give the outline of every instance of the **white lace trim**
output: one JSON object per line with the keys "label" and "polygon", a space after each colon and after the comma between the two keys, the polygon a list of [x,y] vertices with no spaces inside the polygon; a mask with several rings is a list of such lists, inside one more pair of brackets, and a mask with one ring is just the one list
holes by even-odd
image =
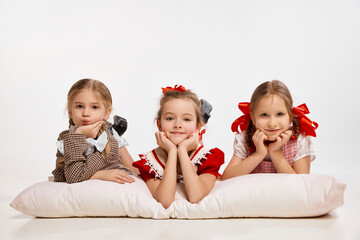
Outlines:
{"label": "white lace trim", "polygon": [[162,174],[158,172],[158,169],[152,164],[150,159],[148,158],[147,154],[142,154],[138,156],[140,156],[140,159],[143,159],[147,162],[143,165],[151,167],[150,168],[150,169],[149,173],[154,172],[155,174],[155,178],[162,179]]}
{"label": "white lace trim", "polygon": [[[163,173],[164,175],[164,170],[160,164],[157,161],[155,156],[152,155],[154,154],[152,151],[149,152],[145,154],[139,154],[140,159],[147,161],[143,164],[150,167],[149,173],[155,173],[155,178],[162,179]],[[192,157],[194,159],[191,162],[196,172],[198,169],[198,165],[202,165],[202,161],[207,159],[206,155],[211,153],[209,150],[204,147],[202,147],[196,154],[194,158],[194,155],[189,156],[191,160]],[[176,174],[179,176],[178,177],[182,178],[182,175]],[[156,152],[155,150],[155,153],[158,157],[159,157]]]}
{"label": "white lace trim", "polygon": [[194,166],[198,164],[198,165],[202,165],[202,164],[201,160],[205,159],[205,160],[207,159],[206,155],[211,153],[210,152],[210,151],[206,149],[204,147],[199,151],[200,152],[196,154],[200,156],[196,156],[196,160],[195,157],[192,161],[192,163]]}

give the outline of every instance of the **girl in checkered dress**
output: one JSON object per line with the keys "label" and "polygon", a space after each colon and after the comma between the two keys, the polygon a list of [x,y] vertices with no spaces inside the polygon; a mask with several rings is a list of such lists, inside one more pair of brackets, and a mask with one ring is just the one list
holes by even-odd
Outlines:
{"label": "girl in checkered dress", "polygon": [[111,181],[119,183],[134,182],[134,179],[128,174],[129,168],[137,172],[131,165],[133,161],[125,146],[127,142],[121,137],[111,128],[111,124],[107,122],[112,109],[112,98],[109,90],[102,82],[90,79],[83,79],[76,82],[71,88],[68,93],[67,102],[67,107],[70,125],[69,129],[60,133],[57,143],[57,152],[56,169],[52,172],[54,176],[54,181],[72,183],[79,182],[90,179],[97,179]]}
{"label": "girl in checkered dress", "polygon": [[206,104],[200,101],[194,93],[181,86],[163,88],[163,95],[160,101],[160,108],[157,115],[157,126],[159,130],[155,135],[157,141],[158,147],[144,154],[139,155],[140,159],[132,164],[138,168],[142,177],[154,198],[166,208],[170,206],[175,197],[177,182],[183,182],[189,201],[193,203],[197,203],[209,193],[213,187],[217,178],[220,174],[218,172],[220,167],[224,162],[224,153],[218,148],[209,149],[203,146],[199,132],[202,127],[210,116],[206,110]]}
{"label": "girl in checkered dress", "polygon": [[275,80],[262,83],[256,88],[251,98],[251,103],[245,102],[239,103],[239,109],[245,114],[233,122],[232,129],[235,132],[234,149],[233,157],[224,172],[222,178],[223,180],[242,175],[252,173],[289,173],[306,174],[310,172],[310,163],[315,157],[310,136],[315,137],[315,130],[319,125],[304,115],[310,113],[305,104],[293,108],[293,101],[290,92],[283,82]]}

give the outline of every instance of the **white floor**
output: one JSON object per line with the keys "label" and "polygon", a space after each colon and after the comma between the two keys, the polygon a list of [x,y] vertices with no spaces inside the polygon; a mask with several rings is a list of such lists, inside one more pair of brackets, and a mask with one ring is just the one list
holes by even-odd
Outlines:
{"label": "white floor", "polygon": [[176,219],[160,220],[133,218],[80,218],[48,219],[36,218],[22,214],[8,206],[12,199],[8,197],[0,197],[0,240],[23,239],[34,239],[38,240],[45,239],[108,239],[112,238],[129,240],[134,239],[164,239],[168,240],[175,239],[204,239],[208,240],[215,239],[300,239],[353,240],[360,239],[360,224],[358,219],[360,212],[360,175],[355,174],[344,174],[336,178],[347,184],[344,206],[324,216],[315,218],[277,219],[251,218],[200,220],[180,220]]}

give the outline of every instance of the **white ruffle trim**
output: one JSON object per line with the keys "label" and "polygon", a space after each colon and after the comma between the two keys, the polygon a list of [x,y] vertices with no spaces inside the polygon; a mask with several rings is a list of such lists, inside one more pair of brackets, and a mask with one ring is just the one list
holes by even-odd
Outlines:
{"label": "white ruffle trim", "polygon": [[211,151],[207,150],[206,151],[200,154],[200,156],[193,160],[192,163],[194,166],[197,165],[201,165],[202,163],[201,161],[205,159],[205,160],[207,159],[206,155],[211,153],[209,152]]}
{"label": "white ruffle trim", "polygon": [[150,168],[150,169],[149,173],[154,172],[155,174],[155,178],[162,179],[162,174],[158,172],[157,168],[154,166],[148,158],[147,155],[140,154],[139,157],[140,155],[140,159],[143,159],[147,162],[143,165],[151,167]]}

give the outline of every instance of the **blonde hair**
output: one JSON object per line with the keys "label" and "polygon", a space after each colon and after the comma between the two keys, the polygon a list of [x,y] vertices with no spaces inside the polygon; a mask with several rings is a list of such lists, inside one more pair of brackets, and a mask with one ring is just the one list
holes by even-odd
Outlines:
{"label": "blonde hair", "polygon": [[192,90],[187,89],[185,92],[177,91],[174,90],[166,91],[163,95],[160,100],[160,107],[157,113],[157,115],[156,120],[160,120],[163,110],[165,103],[173,99],[186,99],[191,100],[194,104],[196,116],[197,124],[201,124],[199,125],[201,126],[205,125],[205,123],[202,116],[201,107],[201,102],[196,94],[191,91]]}
{"label": "blonde hair", "polygon": [[[87,79],[82,79],[73,84],[68,93],[67,98],[67,108],[69,115],[70,116],[71,109],[73,101],[73,100],[77,94],[85,89],[88,89],[94,91],[94,92],[97,96],[101,98],[102,102],[104,103],[105,109],[109,110],[112,106],[112,97],[110,92],[108,88],[100,81],[86,78]],[[74,125],[74,124],[71,118],[69,117],[69,123],[70,125]]]}
{"label": "blonde hair", "polygon": [[[252,95],[250,103],[250,113],[253,115],[256,108],[259,102],[264,96],[269,95],[276,95],[280,97],[284,102],[291,121],[292,121],[295,135],[296,140],[300,132],[300,127],[298,121],[294,117],[292,112],[293,104],[293,100],[290,92],[286,85],[282,82],[278,80],[274,80],[272,81],[268,81],[261,84],[256,88]],[[246,133],[246,142],[249,148],[254,148],[254,144],[252,140],[252,136],[255,131],[255,127],[251,119],[248,126]]]}
{"label": "blonde hair", "polygon": [[[71,117],[70,119],[72,104],[74,99],[77,94],[85,89],[92,90],[100,98],[104,105],[106,110],[108,110],[113,107],[112,106],[112,97],[110,92],[108,88],[100,81],[86,78],[87,79],[82,79],[73,84],[69,91],[67,95],[67,109],[69,116],[69,128],[71,125],[75,125],[72,119]],[[107,127],[107,123],[104,123],[101,127],[96,137],[99,137],[103,131],[105,131]],[[107,142],[105,149],[106,157],[108,157],[110,152],[109,146]],[[64,165],[64,158],[62,157],[58,159],[58,163],[62,165]]]}

